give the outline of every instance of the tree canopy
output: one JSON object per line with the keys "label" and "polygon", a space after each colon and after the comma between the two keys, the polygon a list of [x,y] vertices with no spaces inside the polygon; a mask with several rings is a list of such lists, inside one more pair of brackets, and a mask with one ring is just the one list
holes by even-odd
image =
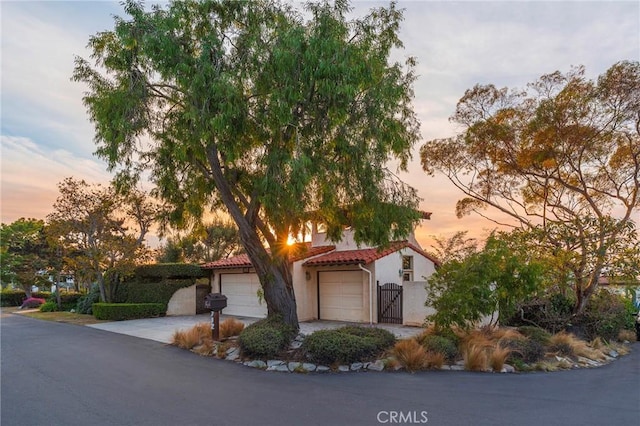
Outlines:
{"label": "tree canopy", "polygon": [[116,17],[114,29],[96,34],[89,41],[93,63],[77,57],[73,79],[89,85],[84,101],[96,129],[97,152],[118,174],[119,183],[134,183],[142,170],[149,170],[158,196],[173,207],[171,218],[175,225],[186,225],[201,218],[205,212],[224,206],[238,227],[240,239],[259,276],[270,316],[281,314],[286,322],[298,327],[291,275],[287,263],[287,239],[301,230],[310,211],[327,226],[329,236],[338,240],[346,223],[354,228],[356,241],[380,244],[407,235],[418,221],[416,190],[402,183],[385,165],[395,159],[405,170],[411,148],[419,137],[419,124],[412,107],[415,59],[409,57],[404,65],[388,61],[392,49],[402,47],[398,32],[403,13],[394,6],[375,9],[362,18],[348,19],[349,7],[347,1],[308,3],[303,14],[285,3],[267,0],[247,2],[219,0],[185,1],[145,9],[141,3],[126,1],[127,18]]}
{"label": "tree canopy", "polygon": [[132,271],[135,264],[144,261],[146,250],[144,239],[151,225],[158,215],[158,208],[141,192],[133,191],[126,195],[119,194],[113,186],[92,185],[82,180],[67,178],[58,185],[60,194],[53,206],[53,212],[47,216],[47,235],[52,244],[59,248],[68,267],[76,272],[76,277],[84,277],[91,283],[98,282],[102,301],[110,302],[115,294],[120,279]]}
{"label": "tree canopy", "polygon": [[10,224],[1,224],[0,229],[0,278],[3,287],[11,283],[17,284],[24,290],[29,298],[31,294],[31,287],[44,279],[40,273],[49,266],[49,247],[46,240],[44,220],[21,218]]}
{"label": "tree canopy", "polygon": [[626,272],[620,271],[620,254],[637,252],[637,236],[633,220],[640,206],[640,62],[624,61],[615,64],[596,80],[586,79],[584,67],[578,67],[565,74],[556,72],[541,77],[523,89],[499,89],[492,85],[477,85],[466,92],[459,102],[451,120],[466,129],[456,137],[428,141],[420,150],[423,169],[429,174],[444,173],[466,196],[457,202],[458,217],[473,212],[486,216],[482,209],[490,207],[516,220],[520,226],[538,234],[536,244],[563,263],[558,266],[565,270],[575,289],[577,313],[584,309],[603,272],[639,275],[638,258],[627,264]]}

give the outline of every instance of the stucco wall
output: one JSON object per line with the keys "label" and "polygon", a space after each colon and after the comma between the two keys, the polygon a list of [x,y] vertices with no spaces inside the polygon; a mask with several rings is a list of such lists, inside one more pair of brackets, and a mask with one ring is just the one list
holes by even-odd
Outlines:
{"label": "stucco wall", "polygon": [[166,315],[170,316],[173,315],[195,315],[196,311],[196,286],[199,284],[195,284],[189,287],[182,288],[175,292],[169,301]]}

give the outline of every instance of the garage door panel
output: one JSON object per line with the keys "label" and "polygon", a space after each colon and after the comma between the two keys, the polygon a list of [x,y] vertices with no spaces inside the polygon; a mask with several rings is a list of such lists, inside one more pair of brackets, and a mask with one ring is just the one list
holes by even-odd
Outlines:
{"label": "garage door panel", "polygon": [[362,273],[359,271],[324,271],[320,273],[319,287],[320,301],[320,318],[330,320],[353,321],[361,321],[363,313],[363,294]]}
{"label": "garage door panel", "polygon": [[222,293],[227,297],[227,306],[223,311],[224,314],[231,315],[265,318],[267,314],[266,302],[259,303],[257,293],[260,288],[259,280],[255,274],[221,274]]}

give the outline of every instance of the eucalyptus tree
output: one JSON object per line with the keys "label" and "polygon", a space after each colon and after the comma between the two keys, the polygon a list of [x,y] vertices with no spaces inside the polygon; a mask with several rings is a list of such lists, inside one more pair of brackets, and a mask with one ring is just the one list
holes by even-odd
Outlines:
{"label": "eucalyptus tree", "polygon": [[[576,301],[575,314],[583,311],[603,272],[637,276],[640,272],[637,250],[638,240],[635,225],[640,207],[640,62],[623,61],[613,65],[595,81],[585,78],[583,66],[564,74],[557,72],[543,76],[523,89],[510,90],[489,85],[476,85],[461,98],[451,119],[464,128],[464,133],[454,137],[429,141],[421,149],[422,166],[427,173],[442,172],[465,194],[456,207],[459,216],[474,212],[488,217],[483,210],[489,207],[515,220],[518,225],[540,236],[535,245],[556,260],[574,287]],[[620,259],[633,254],[634,258]]]}
{"label": "eucalyptus tree", "polygon": [[93,62],[77,57],[72,78],[89,86],[84,101],[96,129],[97,153],[116,171],[119,184],[135,183],[143,170],[149,170],[158,196],[173,208],[171,218],[175,226],[191,225],[212,209],[225,208],[239,230],[240,239],[261,281],[269,316],[281,315],[286,323],[298,326],[292,278],[288,263],[288,237],[299,232],[310,217],[326,223],[329,237],[339,240],[345,223],[353,227],[357,241],[381,244],[408,234],[418,220],[416,191],[402,183],[385,165],[393,159],[405,170],[420,129],[412,106],[415,59],[410,58],[403,64],[389,61],[392,50],[403,46],[397,37],[403,13],[393,5],[372,10],[362,18],[349,18],[350,7],[346,1],[310,3],[300,12],[288,4],[268,0],[244,1],[187,0],[147,9],[134,1],[125,2],[126,18],[116,17],[114,29],[96,34],[89,41]]}

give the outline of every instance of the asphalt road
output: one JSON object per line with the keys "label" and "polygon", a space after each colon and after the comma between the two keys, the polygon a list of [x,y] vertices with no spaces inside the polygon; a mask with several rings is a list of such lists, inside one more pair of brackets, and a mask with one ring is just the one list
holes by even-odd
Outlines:
{"label": "asphalt road", "polygon": [[41,321],[16,315],[4,315],[1,319],[1,406],[1,426],[54,425],[355,425],[404,424],[453,425],[640,425],[640,343],[636,343],[630,355],[602,368],[549,373],[501,374],[438,371],[412,374],[403,373],[292,374],[259,371],[229,362],[203,357],[160,343],[85,327]]}

